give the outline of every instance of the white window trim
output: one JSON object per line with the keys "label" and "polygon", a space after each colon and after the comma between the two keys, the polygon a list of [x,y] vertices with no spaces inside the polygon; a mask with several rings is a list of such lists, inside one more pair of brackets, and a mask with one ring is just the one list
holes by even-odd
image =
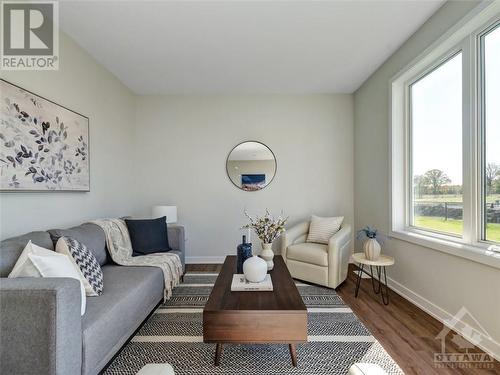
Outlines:
{"label": "white window trim", "polygon": [[[500,269],[500,252],[492,251],[499,246],[478,240],[476,236],[481,226],[481,180],[477,174],[471,175],[471,171],[478,171],[481,161],[477,137],[480,131],[479,112],[477,105],[476,79],[479,67],[478,61],[476,61],[477,37],[487,25],[500,16],[500,2],[482,2],[446,33],[391,79],[389,87],[391,130],[389,134],[390,140],[390,193],[391,237],[396,238],[494,267]],[[411,185],[409,168],[408,103],[407,91],[410,83],[435,68],[460,50],[463,54],[462,62],[464,70],[462,86],[463,90],[463,194],[464,214],[464,237],[455,237],[423,230],[409,226],[409,200],[407,195]]]}

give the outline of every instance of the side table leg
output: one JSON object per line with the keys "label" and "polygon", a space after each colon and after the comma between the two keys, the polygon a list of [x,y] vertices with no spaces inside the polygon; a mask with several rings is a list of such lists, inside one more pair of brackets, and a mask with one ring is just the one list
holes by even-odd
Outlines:
{"label": "side table leg", "polygon": [[[375,282],[374,275],[372,267],[372,265],[370,265],[370,273],[372,285],[373,290],[375,294],[381,293],[380,292],[380,275],[379,278],[378,288],[375,287]],[[375,266],[375,267],[377,271],[379,270],[378,266]]]}
{"label": "side table leg", "polygon": [[295,344],[289,344],[289,348],[292,362],[293,367],[297,367],[297,356]]}
{"label": "side table leg", "polygon": [[357,298],[359,290],[361,280],[362,276],[363,270],[364,265],[362,264],[361,264],[357,267],[359,268],[357,276],[356,286],[355,293],[355,298]]}
{"label": "side table leg", "polygon": [[379,278],[380,294],[381,294],[384,305],[388,305],[389,303],[389,289],[387,283],[387,278],[386,267],[384,266],[383,265],[381,273],[382,271],[384,278],[385,294],[385,298],[384,295],[383,289],[380,285],[381,283],[381,279],[379,275]]}
{"label": "side table leg", "polygon": [[[387,280],[386,267],[384,266],[376,266],[377,273],[378,279],[378,289],[382,298],[382,301],[384,305],[388,305],[389,303],[389,289],[387,284]],[[382,282],[382,277],[384,278],[384,282]],[[384,288],[385,290],[385,296],[384,293]]]}
{"label": "side table leg", "polygon": [[214,365],[217,366],[219,366],[220,362],[220,360],[222,352],[222,343],[217,343],[216,345],[216,349]]}

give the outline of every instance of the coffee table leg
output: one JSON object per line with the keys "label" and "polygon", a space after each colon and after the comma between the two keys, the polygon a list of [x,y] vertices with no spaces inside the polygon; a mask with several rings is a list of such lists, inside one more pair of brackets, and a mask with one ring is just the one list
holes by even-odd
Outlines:
{"label": "coffee table leg", "polygon": [[215,362],[214,361],[215,366],[219,366],[220,362],[220,358],[222,353],[222,343],[217,343],[216,345]]}
{"label": "coffee table leg", "polygon": [[295,367],[297,367],[297,356],[295,344],[289,344],[290,356],[291,354],[292,365]]}

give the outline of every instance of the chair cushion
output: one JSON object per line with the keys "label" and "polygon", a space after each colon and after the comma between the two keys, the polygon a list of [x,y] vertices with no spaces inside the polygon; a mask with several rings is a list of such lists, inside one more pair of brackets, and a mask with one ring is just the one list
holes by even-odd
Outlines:
{"label": "chair cushion", "polygon": [[333,235],[339,231],[343,221],[344,217],[319,217],[312,214],[307,241],[308,242],[326,244],[328,244],[329,240]]}
{"label": "chair cushion", "polygon": [[286,257],[290,259],[316,265],[328,267],[328,258],[327,245],[320,244],[314,243],[301,243],[299,244],[290,245],[287,249]]}
{"label": "chair cushion", "polygon": [[96,224],[86,223],[76,227],[65,229],[54,229],[47,231],[49,232],[55,246],[60,237],[67,237],[72,238],[86,246],[93,254],[101,266],[107,263],[107,256],[104,231]]}
{"label": "chair cushion", "polygon": [[157,267],[149,267],[106,265],[102,267],[105,284],[102,296],[87,298],[87,310],[82,320],[83,348],[83,369],[82,374],[95,374],[99,372],[147,317],[152,310],[163,298],[164,280],[162,270]]}

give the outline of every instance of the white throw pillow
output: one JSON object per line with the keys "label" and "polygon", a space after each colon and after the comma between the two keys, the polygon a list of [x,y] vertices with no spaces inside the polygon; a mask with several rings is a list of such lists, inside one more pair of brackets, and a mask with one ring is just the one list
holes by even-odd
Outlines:
{"label": "white throw pillow", "polygon": [[324,244],[328,244],[329,240],[333,235],[339,231],[343,221],[345,217],[319,217],[312,214],[310,225],[307,242],[319,243]]}
{"label": "white throw pillow", "polygon": [[84,315],[86,308],[86,296],[85,289],[81,280],[80,277],[79,271],[67,256],[62,254],[59,254],[51,250],[49,254],[40,255],[32,253],[33,254],[28,254],[28,257],[39,272],[44,277],[62,277],[73,278],[79,281],[81,293],[81,315]]}
{"label": "white throw pillow", "polygon": [[34,244],[30,240],[27,244],[24,249],[11,272],[8,276],[9,278],[26,277],[41,277],[40,273],[29,258],[28,255],[33,254],[42,255],[47,254],[49,255],[54,253],[53,251],[41,247]]}

